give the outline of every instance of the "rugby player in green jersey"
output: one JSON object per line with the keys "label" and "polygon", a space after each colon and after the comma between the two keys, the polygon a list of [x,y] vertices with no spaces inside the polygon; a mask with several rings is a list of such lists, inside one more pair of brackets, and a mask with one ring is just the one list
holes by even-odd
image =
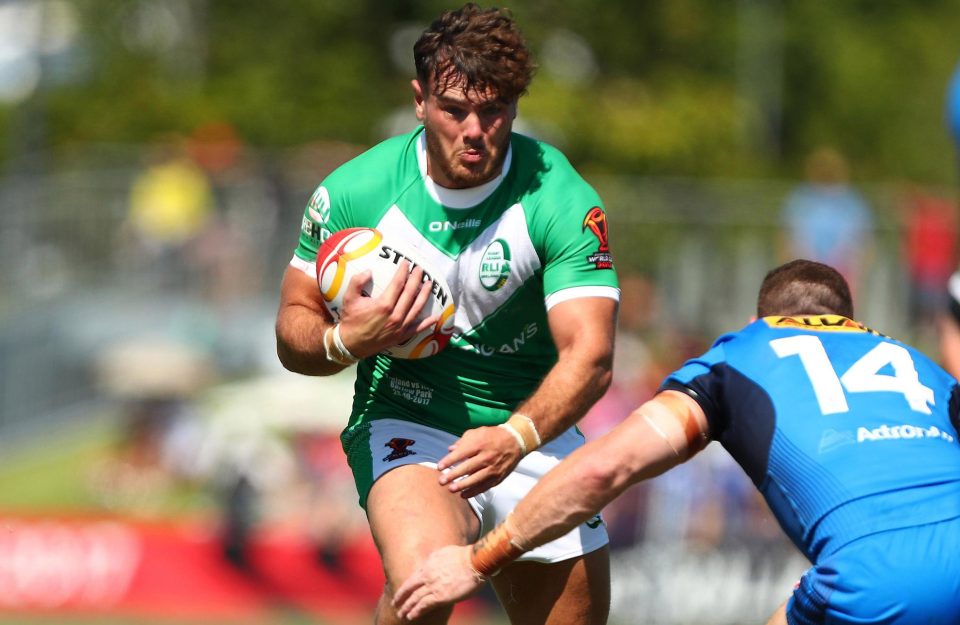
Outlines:
{"label": "rugby player in green jersey", "polygon": [[[357,362],[354,407],[341,438],[382,560],[387,584],[374,621],[381,625],[401,622],[390,603],[395,589],[431,551],[444,545],[472,543],[502,520],[539,478],[584,442],[575,424],[609,386],[619,289],[608,242],[607,221],[600,198],[556,148],[512,131],[518,103],[531,81],[535,66],[516,24],[505,11],[468,4],[437,18],[413,46],[417,77],[412,83],[418,128],[385,141],[338,168],[323,180],[306,207],[298,245],[283,280],[276,328],[279,358],[289,370],[311,375],[332,375]],[[374,227],[413,246],[434,274],[443,275],[456,302],[454,335],[446,349],[425,359],[397,359],[380,352],[412,336],[427,290],[421,270],[401,266],[389,288],[378,297],[361,297],[362,275],[348,285],[339,325],[326,313],[316,282],[316,250],[333,233],[350,227]],[[605,624],[610,592],[607,535],[598,516],[514,561],[491,582],[513,624]],[[451,606],[418,617],[417,623],[447,623]]]}

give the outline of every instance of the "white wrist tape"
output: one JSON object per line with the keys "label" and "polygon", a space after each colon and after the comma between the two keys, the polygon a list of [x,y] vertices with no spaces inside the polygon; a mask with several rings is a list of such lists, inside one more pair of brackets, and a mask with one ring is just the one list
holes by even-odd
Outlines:
{"label": "white wrist tape", "polygon": [[512,436],[516,439],[521,451],[521,456],[525,456],[527,453],[527,447],[522,435],[520,433],[511,423],[500,423],[497,427],[504,429],[512,434]]}
{"label": "white wrist tape", "polygon": [[341,327],[339,323],[334,327],[333,334],[333,341],[339,351],[345,360],[351,361],[351,364],[358,362],[360,359],[352,354],[345,346],[342,340],[340,329]]}
{"label": "white wrist tape", "polygon": [[326,351],[326,355],[328,360],[337,364],[348,366],[352,365],[359,361],[343,344],[340,334],[340,324],[336,325],[326,330],[324,334],[324,346]]}
{"label": "white wrist tape", "polygon": [[542,444],[542,440],[533,419],[526,415],[521,413],[513,413],[510,419],[512,420],[517,419],[525,423],[524,429],[533,437],[533,447],[538,449]]}

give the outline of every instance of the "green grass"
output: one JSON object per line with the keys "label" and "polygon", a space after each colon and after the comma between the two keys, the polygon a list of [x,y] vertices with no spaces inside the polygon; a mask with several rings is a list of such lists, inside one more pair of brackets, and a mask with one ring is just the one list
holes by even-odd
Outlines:
{"label": "green grass", "polygon": [[107,453],[112,442],[112,434],[107,424],[102,419],[84,427],[69,425],[31,445],[5,451],[0,463],[0,510],[40,512],[96,508],[97,504],[84,482],[84,477],[95,463]]}
{"label": "green grass", "polygon": [[[95,415],[80,422],[65,424],[32,444],[4,450],[0,458],[0,513],[26,512],[31,514],[68,513],[124,512],[125,502],[112,502],[118,506],[107,505],[102,496],[117,489],[95,487],[97,471],[104,462],[117,457],[120,435],[116,421],[108,415]],[[201,511],[212,504],[206,499],[200,486],[178,485],[173,487],[155,491],[144,489],[141,498],[148,498],[151,516],[180,516]]]}

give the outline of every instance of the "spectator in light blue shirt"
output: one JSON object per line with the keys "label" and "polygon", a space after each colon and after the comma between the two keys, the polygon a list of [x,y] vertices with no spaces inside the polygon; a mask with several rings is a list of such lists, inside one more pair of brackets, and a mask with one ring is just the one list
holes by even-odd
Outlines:
{"label": "spectator in light blue shirt", "polygon": [[873,211],[864,198],[850,183],[847,163],[843,156],[833,148],[821,147],[812,152],[806,162],[806,181],[795,188],[787,198],[783,208],[782,221],[785,238],[785,257],[804,258],[833,266],[841,272],[853,288],[859,283],[860,275],[869,258],[874,227]]}

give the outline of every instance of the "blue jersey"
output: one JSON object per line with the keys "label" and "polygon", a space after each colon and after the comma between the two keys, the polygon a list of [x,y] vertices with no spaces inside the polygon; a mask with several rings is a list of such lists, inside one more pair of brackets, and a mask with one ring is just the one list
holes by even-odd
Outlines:
{"label": "blue jersey", "polygon": [[860,537],[888,530],[917,526],[960,517],[960,445],[958,441],[958,382],[920,352],[841,316],[769,317],[755,321],[738,332],[722,336],[705,355],[687,362],[664,382],[663,389],[682,390],[697,400],[709,419],[711,438],[719,441],[738,462],[760,490],[785,532],[813,563]]}

